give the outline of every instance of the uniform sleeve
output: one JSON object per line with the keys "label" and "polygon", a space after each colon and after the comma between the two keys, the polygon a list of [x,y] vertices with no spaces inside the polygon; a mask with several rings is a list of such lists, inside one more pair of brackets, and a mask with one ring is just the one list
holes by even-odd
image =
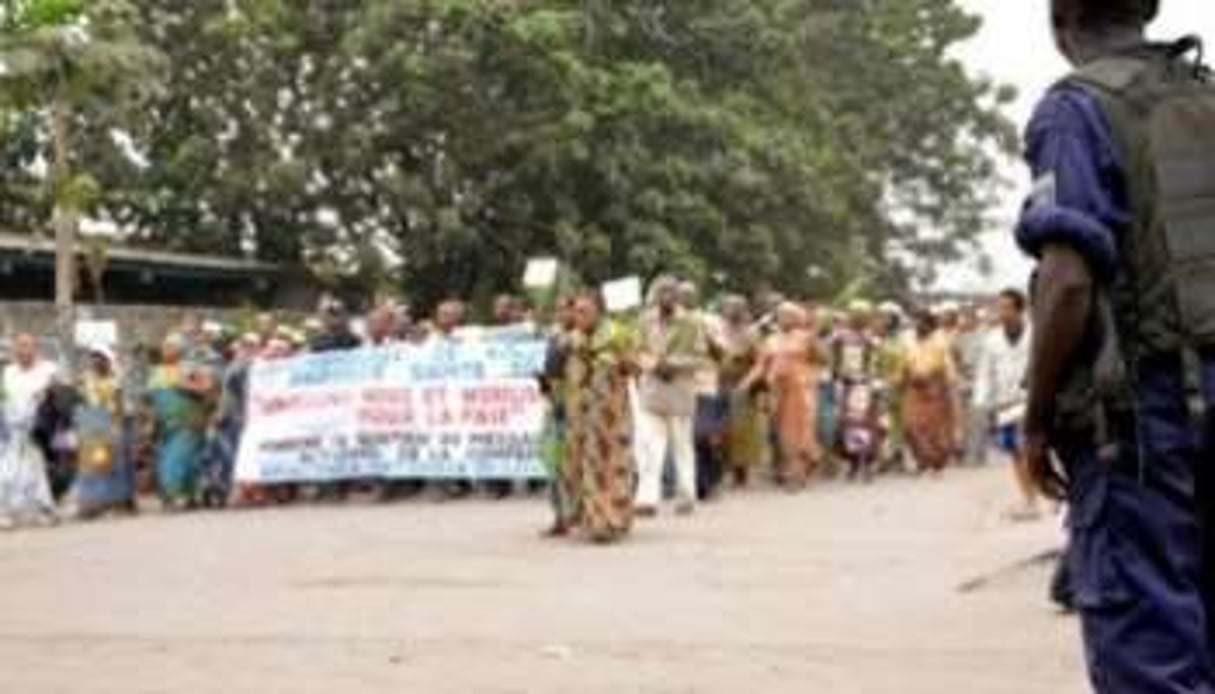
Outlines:
{"label": "uniform sleeve", "polygon": [[1050,92],[1038,106],[1026,134],[1026,157],[1034,178],[1032,193],[1024,205],[1016,230],[1017,242],[1029,255],[1039,256],[1043,247],[1051,243],[1069,244],[1084,256],[1097,276],[1107,281],[1116,274],[1119,263],[1119,238],[1131,221],[1124,174],[1107,121],[1093,98],[1075,88],[1062,87]]}

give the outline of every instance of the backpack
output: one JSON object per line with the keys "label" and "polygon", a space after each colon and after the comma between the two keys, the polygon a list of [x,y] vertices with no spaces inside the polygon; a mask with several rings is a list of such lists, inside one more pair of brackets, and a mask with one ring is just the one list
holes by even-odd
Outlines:
{"label": "backpack", "polygon": [[1119,244],[1124,266],[1109,292],[1116,335],[1126,366],[1124,373],[1133,380],[1138,362],[1146,357],[1179,353],[1185,362],[1187,387],[1193,402],[1201,393],[1200,354],[1215,347],[1215,86],[1211,85],[1210,71],[1188,54],[1201,51],[1200,40],[1190,37],[1171,44],[1153,44],[1136,51],[1102,58],[1081,67],[1063,82],[1092,96],[1107,117],[1126,176],[1128,202],[1134,217]]}

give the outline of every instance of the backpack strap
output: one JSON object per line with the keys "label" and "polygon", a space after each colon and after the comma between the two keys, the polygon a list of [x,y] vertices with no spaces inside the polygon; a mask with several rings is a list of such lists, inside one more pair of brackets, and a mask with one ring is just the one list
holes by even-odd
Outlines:
{"label": "backpack strap", "polygon": [[1083,65],[1063,80],[1060,84],[1076,84],[1085,85],[1115,94],[1125,93],[1134,85],[1143,74],[1148,64],[1146,57],[1141,55],[1115,55],[1098,59]]}

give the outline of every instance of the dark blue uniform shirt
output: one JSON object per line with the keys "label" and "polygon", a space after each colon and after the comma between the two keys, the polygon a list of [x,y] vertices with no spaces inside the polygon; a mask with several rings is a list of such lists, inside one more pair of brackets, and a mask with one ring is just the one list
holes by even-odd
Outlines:
{"label": "dark blue uniform shirt", "polygon": [[1061,87],[1049,93],[1040,103],[1026,132],[1026,156],[1034,177],[1033,192],[1025,204],[1016,234],[1018,242],[1026,252],[1037,257],[1044,245],[1053,242],[1067,243],[1082,253],[1098,277],[1109,281],[1114,275],[1119,263],[1118,243],[1120,236],[1132,220],[1123,170],[1108,123],[1093,98],[1077,88]]}

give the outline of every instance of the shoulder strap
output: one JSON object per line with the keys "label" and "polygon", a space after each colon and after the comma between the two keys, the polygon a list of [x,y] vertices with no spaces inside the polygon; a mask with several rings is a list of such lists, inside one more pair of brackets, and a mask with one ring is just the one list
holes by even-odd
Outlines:
{"label": "shoulder strap", "polygon": [[1094,87],[1110,93],[1119,94],[1127,92],[1142,76],[1150,63],[1148,56],[1142,55],[1116,55],[1097,59],[1082,66],[1061,81],[1060,85],[1073,85]]}

